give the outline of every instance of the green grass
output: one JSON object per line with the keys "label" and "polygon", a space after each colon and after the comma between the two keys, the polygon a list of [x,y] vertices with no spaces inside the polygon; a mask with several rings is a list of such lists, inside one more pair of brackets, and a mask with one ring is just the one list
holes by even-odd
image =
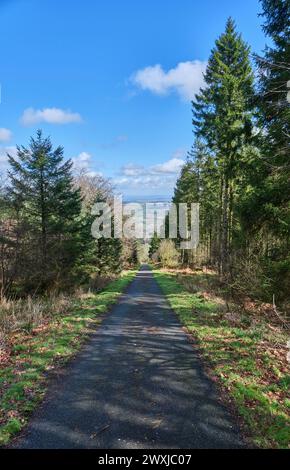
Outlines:
{"label": "green grass", "polygon": [[285,357],[277,357],[269,351],[265,345],[286,344],[287,336],[284,332],[271,334],[262,321],[254,326],[248,326],[246,321],[237,327],[233,326],[223,318],[220,312],[220,306],[217,302],[203,298],[200,292],[192,293],[179,281],[174,273],[168,273],[161,271],[155,271],[154,275],[159,284],[181,321],[194,336],[198,340],[200,348],[211,370],[235,405],[244,423],[247,434],[253,443],[260,447],[289,448],[290,444],[289,385],[290,381],[289,366]]}
{"label": "green grass", "polygon": [[125,272],[119,279],[110,283],[101,293],[87,295],[83,300],[77,300],[73,303],[73,307],[65,315],[60,315],[56,312],[52,321],[41,331],[34,336],[23,332],[14,337],[11,359],[8,366],[0,369],[0,445],[7,445],[11,438],[17,434],[27,422],[30,414],[43,397],[47,383],[47,372],[55,367],[65,363],[77,352],[88,335],[101,321],[101,316],[117,301],[124,289],[135,277],[136,271]]}

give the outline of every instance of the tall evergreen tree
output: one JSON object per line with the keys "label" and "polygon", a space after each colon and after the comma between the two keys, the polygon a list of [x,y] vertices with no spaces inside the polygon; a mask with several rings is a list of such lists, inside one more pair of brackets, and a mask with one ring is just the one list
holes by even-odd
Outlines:
{"label": "tall evergreen tree", "polygon": [[63,279],[73,268],[81,248],[80,244],[79,229],[81,205],[81,199],[79,190],[75,189],[71,172],[72,162],[63,160],[63,147],[53,148],[50,138],[44,138],[40,129],[35,138],[31,138],[29,148],[17,147],[17,158],[9,156],[10,169],[9,173],[10,181],[10,199],[18,215],[18,223],[25,227],[22,238],[22,242],[28,241],[27,250],[22,250],[22,254],[26,259],[26,265],[31,271],[30,279],[34,278],[33,285],[38,282],[39,287],[45,288],[53,281]]}
{"label": "tall evergreen tree", "polygon": [[[198,160],[193,161],[190,155],[189,155],[187,160],[181,170],[180,175],[176,183],[173,199],[173,203],[176,204],[177,209],[178,213],[177,230],[178,231],[176,243],[177,247],[179,247],[181,242],[179,222],[179,208],[178,204],[188,204],[188,219],[190,219],[190,207],[191,203],[198,203],[200,199],[200,168]],[[182,250],[181,258],[182,264],[189,264],[189,255],[188,250]],[[166,223],[167,225],[169,223],[169,219],[167,216]]]}
{"label": "tall evergreen tree", "polygon": [[249,57],[250,50],[236,30],[234,22],[231,18],[227,21],[225,33],[216,42],[215,48],[212,50],[205,76],[206,86],[200,92],[193,103],[193,122],[196,136],[204,140],[210,152],[214,153],[219,179],[220,207],[219,222],[220,226],[219,235],[220,240],[219,259],[220,269],[223,274],[229,270],[229,260],[231,244],[231,235],[233,220],[233,213],[236,181],[240,168],[244,146],[250,141],[252,134],[253,88],[253,74]]}
{"label": "tall evergreen tree", "polygon": [[[216,228],[216,217],[218,205],[218,181],[216,168],[214,158],[200,139],[196,140],[181,171],[181,173],[177,181],[174,193],[173,202],[177,204],[182,203],[200,203],[200,241],[207,253],[207,261],[210,262],[214,261],[216,248],[214,240],[218,235]],[[189,257],[187,252],[182,254],[182,261],[189,262]],[[188,207],[188,217],[190,221],[190,204]]]}
{"label": "tall evergreen tree", "polygon": [[149,247],[149,258],[152,259],[152,258],[158,251],[161,241],[161,240],[158,236],[156,232],[154,232],[154,234],[152,238],[151,239]]}
{"label": "tall evergreen tree", "polygon": [[131,254],[128,261],[131,266],[136,266],[138,262],[138,241],[139,240],[136,239],[132,240],[132,249]]}
{"label": "tall evergreen tree", "polygon": [[286,291],[289,284],[290,261],[289,257],[290,247],[290,208],[289,204],[290,190],[290,168],[289,164],[290,146],[290,104],[289,100],[290,78],[290,0],[261,0],[264,22],[263,31],[270,37],[272,44],[265,49],[264,57],[255,57],[260,71],[258,87],[258,102],[260,113],[260,120],[259,124],[262,130],[261,136],[260,155],[256,160],[249,179],[252,188],[248,195],[243,201],[242,212],[243,217],[247,222],[251,221],[251,229],[263,236],[263,240],[261,253],[263,261],[267,268],[266,273],[273,281],[273,291],[282,291]]}
{"label": "tall evergreen tree", "polygon": [[265,19],[264,30],[266,34],[270,37],[273,43],[272,47],[267,47],[265,53],[265,57],[257,57],[258,64],[260,68],[260,85],[259,89],[260,103],[263,119],[263,124],[267,133],[266,143],[270,159],[269,161],[272,165],[280,168],[287,167],[289,162],[290,142],[290,102],[286,99],[289,95],[290,83],[290,0],[262,0],[263,11],[263,15]]}
{"label": "tall evergreen tree", "polygon": [[121,259],[122,251],[122,244],[121,240],[112,238],[103,238],[94,241],[95,245],[95,262],[97,270],[98,275],[107,275],[119,273],[122,269]]}

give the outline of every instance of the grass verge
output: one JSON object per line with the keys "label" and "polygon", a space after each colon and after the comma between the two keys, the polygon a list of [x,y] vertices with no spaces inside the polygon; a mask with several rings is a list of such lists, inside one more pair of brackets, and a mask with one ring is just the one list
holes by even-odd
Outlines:
{"label": "grass verge", "polygon": [[[272,326],[263,318],[255,321],[245,312],[238,317],[221,308],[222,302],[213,296],[204,295],[201,291],[189,292],[188,288],[188,275],[184,285],[181,277],[173,273],[155,270],[154,275],[164,293],[183,324],[195,337],[216,381],[221,385],[226,392],[226,396],[236,407],[245,425],[246,432],[252,442],[259,447],[268,448],[290,448],[290,397],[289,393],[290,385],[289,364],[287,360],[287,332]],[[194,274],[191,278],[191,286],[195,283]]]}
{"label": "grass verge", "polygon": [[88,335],[101,321],[101,315],[107,312],[108,308],[116,302],[125,288],[136,275],[135,271],[126,272],[119,278],[108,284],[104,290],[96,294],[91,293],[82,295],[81,298],[73,300],[67,312],[59,314],[56,311],[54,317],[39,327],[28,331],[21,331],[14,333],[11,350],[9,357],[0,369],[0,445],[7,445],[11,438],[20,431],[27,422],[30,414],[44,396],[47,382],[47,373],[58,366],[62,365],[75,355]]}

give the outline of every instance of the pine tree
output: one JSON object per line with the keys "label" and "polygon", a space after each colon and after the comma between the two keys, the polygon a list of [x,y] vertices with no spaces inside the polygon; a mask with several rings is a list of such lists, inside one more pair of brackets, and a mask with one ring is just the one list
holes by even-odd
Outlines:
{"label": "pine tree", "polygon": [[102,194],[102,191],[96,191],[95,195],[90,198],[90,200],[86,199],[83,200],[82,222],[81,228],[82,227],[81,237],[83,249],[78,266],[78,274],[83,281],[86,282],[90,279],[92,279],[104,276],[104,277],[119,273],[123,267],[123,259],[122,255],[123,249],[123,244],[121,240],[113,238],[114,228],[114,217],[112,221],[111,238],[102,237],[98,239],[93,237],[91,231],[95,218],[92,210],[95,204],[100,203],[105,203],[109,205],[109,201],[111,194]]}
{"label": "pine tree", "polygon": [[219,201],[218,197],[219,191],[219,181],[217,169],[214,156],[209,151],[204,143],[198,139],[197,139],[189,156],[192,160],[198,176],[199,184],[199,196],[197,201],[200,205],[200,238],[201,248],[205,255],[208,263],[215,264],[217,260],[217,255],[218,247],[216,241],[219,237],[218,228],[218,220],[217,215],[219,212]]}
{"label": "pine tree", "polygon": [[13,224],[12,224],[10,219],[11,213],[11,208],[5,192],[4,182],[2,185],[1,176],[0,174],[0,299],[2,299],[7,293],[11,284],[11,277],[12,273],[15,268],[15,236]]}
{"label": "pine tree", "polygon": [[[182,169],[175,188],[173,200],[174,204],[184,203],[188,203],[188,218],[190,222],[190,203],[200,203],[200,246],[203,245],[209,262],[211,262],[211,258],[215,251],[214,237],[218,235],[215,231],[216,225],[216,218],[218,203],[218,179],[213,156],[209,152],[205,145],[200,139],[197,138],[191,150],[188,154],[187,160]],[[189,263],[189,253],[182,253],[182,261]],[[177,246],[180,241],[178,238]],[[191,254],[193,259],[194,253]]]}
{"label": "pine tree", "polygon": [[136,266],[138,263],[138,241],[139,240],[135,239],[133,240],[132,241],[132,250],[128,261],[131,266]]}
{"label": "pine tree", "polygon": [[154,234],[150,242],[149,251],[149,258],[152,259],[153,255],[156,254],[159,248],[161,241],[156,232],[154,232]]}
{"label": "pine tree", "polygon": [[25,227],[25,233],[22,238],[22,244],[26,244],[26,249],[22,251],[22,257],[26,256],[26,265],[31,271],[30,279],[34,278],[33,282],[38,284],[38,288],[46,288],[57,279],[63,279],[70,273],[74,266],[81,249],[81,241],[79,235],[79,230],[81,203],[80,190],[74,189],[71,171],[72,161],[63,162],[63,147],[53,148],[50,138],[44,138],[40,129],[35,138],[31,138],[29,148],[17,147],[17,158],[9,156],[10,169],[9,173],[10,183],[9,193],[11,202],[18,214],[19,224]]}
{"label": "pine tree", "polygon": [[219,178],[220,207],[219,222],[219,236],[220,240],[219,257],[220,270],[223,274],[227,272],[229,268],[230,249],[236,179],[239,171],[244,146],[250,141],[252,134],[253,88],[253,74],[249,57],[250,50],[236,30],[234,22],[231,18],[227,21],[225,33],[216,42],[215,47],[212,51],[205,76],[206,87],[200,91],[193,103],[193,123],[196,136],[205,142],[210,152],[214,154]]}
{"label": "pine tree", "polygon": [[290,87],[290,4],[289,0],[262,0],[263,9],[264,9],[263,15],[266,20],[264,27],[265,33],[270,36],[273,42],[273,46],[266,49],[264,58],[256,57],[261,71],[259,92],[260,98],[260,105],[263,115],[263,124],[267,133],[267,144],[272,157],[271,164],[282,167],[288,163],[290,147],[290,103],[287,97]]}
{"label": "pine tree", "polygon": [[[176,183],[173,199],[173,203],[176,204],[178,214],[177,229],[177,234],[176,247],[179,248],[181,240],[180,234],[179,217],[179,204],[188,204],[188,221],[190,224],[190,208],[191,203],[198,203],[200,198],[200,168],[198,165],[197,161],[192,161],[191,156],[193,155],[189,155],[187,160],[181,170],[180,175]],[[189,254],[187,250],[182,250],[181,257],[182,264],[189,264]],[[169,221],[167,218],[166,222]]]}
{"label": "pine tree", "polygon": [[250,230],[262,238],[260,253],[261,260],[265,267],[265,275],[273,280],[272,291],[286,292],[289,286],[290,248],[290,209],[289,205],[290,187],[289,183],[290,179],[289,157],[290,153],[290,104],[289,100],[290,78],[290,0],[261,0],[265,22],[263,28],[265,33],[270,37],[272,44],[265,49],[264,57],[255,57],[260,71],[258,87],[258,102],[260,114],[260,120],[259,125],[262,130],[260,138],[260,153],[249,175],[250,189],[248,197],[244,197],[241,213]]}
{"label": "pine tree", "polygon": [[290,0],[262,0],[263,14],[265,19],[264,30],[274,44],[266,49],[264,57],[257,57],[257,63],[260,68],[259,95],[259,102],[261,113],[261,125],[264,131],[264,139],[262,147],[262,152],[265,177],[263,181],[263,202],[264,210],[267,209],[270,230],[277,233],[282,233],[289,228],[290,219],[288,201],[289,203],[289,184],[290,174],[289,166],[290,144],[290,102],[289,98],[290,81]]}
{"label": "pine tree", "polygon": [[177,204],[181,203],[185,203],[190,204],[199,202],[200,194],[200,168],[196,160],[192,158],[194,150],[192,150],[187,159],[181,170],[180,175],[177,180],[176,185],[174,190],[173,203]]}
{"label": "pine tree", "polygon": [[99,276],[119,273],[122,269],[121,261],[122,249],[122,245],[121,240],[112,238],[102,238],[95,241],[95,260],[97,271]]}

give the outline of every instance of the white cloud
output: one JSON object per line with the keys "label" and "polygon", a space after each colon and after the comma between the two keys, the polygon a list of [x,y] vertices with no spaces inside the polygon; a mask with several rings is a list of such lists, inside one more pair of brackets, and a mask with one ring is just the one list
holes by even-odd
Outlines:
{"label": "white cloud", "polygon": [[153,168],[154,171],[158,173],[168,173],[166,174],[173,173],[178,173],[181,169],[184,164],[184,161],[178,158],[172,158],[172,159],[162,164],[157,165],[154,167]]}
{"label": "white cloud", "polygon": [[160,194],[160,191],[172,192],[173,189],[176,182],[176,175],[161,175],[163,176],[148,174],[147,176],[143,175],[139,177],[123,177],[114,179],[113,182],[118,188],[127,192],[142,193],[142,195],[146,189],[146,193],[150,193],[155,192],[156,194]]}
{"label": "white cloud", "polygon": [[9,146],[7,147],[0,147],[0,170],[1,172],[5,172],[8,168],[8,160],[7,153],[12,156],[15,157],[17,156],[17,148],[14,146]]}
{"label": "white cloud", "polygon": [[173,153],[172,158],[174,158],[184,160],[186,156],[187,152],[184,148],[180,148],[178,149]]}
{"label": "white cloud", "polygon": [[121,168],[121,175],[125,177],[133,177],[150,176],[155,176],[158,174],[173,174],[177,175],[181,169],[184,164],[185,152],[183,149],[179,149],[173,154],[171,159],[163,163],[152,166],[146,167],[136,164],[127,164]]}
{"label": "white cloud", "polygon": [[147,167],[135,164],[130,164],[126,165],[121,168],[120,176],[114,179],[114,184],[121,189],[128,191],[135,191],[143,192],[143,190],[159,193],[161,190],[171,192],[173,189],[178,175],[184,163],[185,151],[180,149],[173,154],[171,159],[161,164]]}
{"label": "white cloud", "polygon": [[144,174],[145,168],[142,166],[137,165],[133,164],[129,164],[122,167],[121,172],[124,176],[131,177],[136,177],[136,176]]}
{"label": "white cloud", "polygon": [[12,136],[12,132],[8,129],[4,128],[0,128],[0,141],[2,141],[2,142],[11,140]]}
{"label": "white cloud", "polygon": [[91,154],[90,154],[86,152],[81,152],[83,153],[80,153],[78,157],[75,158],[80,162],[87,162],[92,158]]}
{"label": "white cloud", "polygon": [[76,173],[80,173],[83,172],[90,176],[97,176],[97,175],[101,176],[101,173],[94,171],[91,167],[91,165],[92,155],[86,152],[82,152],[76,157],[72,158],[73,166],[73,168]]}
{"label": "white cloud", "polygon": [[204,84],[204,79],[203,74],[206,70],[207,62],[195,61],[180,62],[176,67],[165,72],[161,65],[150,66],[136,72],[131,78],[131,82],[143,90],[148,90],[158,95],[166,95],[171,92],[174,91],[178,93],[183,100],[192,100],[194,96]]}
{"label": "white cloud", "polygon": [[82,119],[79,113],[74,113],[68,110],[64,110],[57,108],[46,108],[41,110],[37,110],[32,108],[27,108],[24,112],[21,118],[22,125],[28,126],[43,122],[51,124],[64,124],[81,122]]}

